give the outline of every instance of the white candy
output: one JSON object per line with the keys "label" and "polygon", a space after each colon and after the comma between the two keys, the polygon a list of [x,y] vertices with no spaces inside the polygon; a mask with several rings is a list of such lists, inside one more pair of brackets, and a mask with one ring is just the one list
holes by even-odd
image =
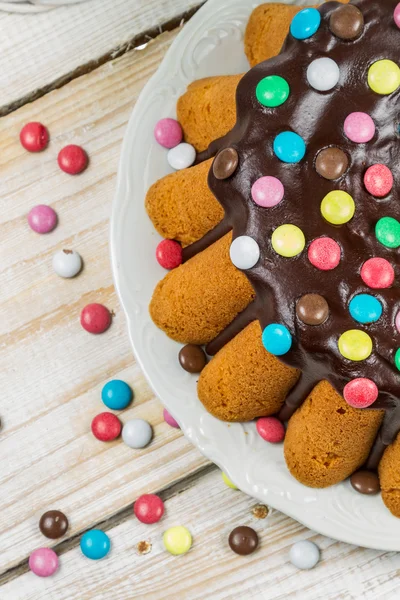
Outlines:
{"label": "white candy", "polygon": [[52,262],[54,270],[60,277],[67,278],[71,278],[75,276],[79,273],[82,268],[82,260],[80,255],[76,251],[68,250],[61,250],[54,255]]}
{"label": "white candy", "polygon": [[296,543],[291,547],[289,555],[290,562],[297,568],[302,570],[306,570],[314,568],[320,559],[320,551],[318,547],[313,543],[309,541],[301,541]]}
{"label": "white candy", "polygon": [[319,91],[328,91],[336,86],[340,77],[340,71],[337,63],[328,57],[325,57],[314,60],[309,66],[307,70],[307,80],[312,87]]}
{"label": "white candy", "polygon": [[123,426],[122,433],[122,438],[125,444],[132,448],[143,448],[149,444],[153,436],[153,431],[151,425],[146,421],[142,419],[131,419]]}
{"label": "white candy", "polygon": [[184,169],[190,167],[194,163],[196,156],[196,152],[195,148],[191,145],[187,143],[181,143],[169,150],[167,156],[168,162],[173,169],[178,170]]}
{"label": "white candy", "polygon": [[260,249],[257,242],[252,238],[248,236],[240,236],[233,241],[230,247],[230,257],[233,264],[239,269],[249,269],[255,266],[260,257]]}

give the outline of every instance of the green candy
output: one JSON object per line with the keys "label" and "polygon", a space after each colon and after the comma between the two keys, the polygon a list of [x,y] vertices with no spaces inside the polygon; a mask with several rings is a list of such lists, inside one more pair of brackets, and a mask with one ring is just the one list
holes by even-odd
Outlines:
{"label": "green candy", "polygon": [[290,92],[289,86],[286,80],[279,76],[275,75],[264,77],[258,84],[256,90],[256,95],[257,99],[263,106],[270,107],[276,107],[281,105],[288,99]]}
{"label": "green candy", "polygon": [[395,219],[391,217],[383,217],[377,222],[375,230],[377,238],[380,243],[386,247],[391,248],[398,248],[400,245],[400,223]]}
{"label": "green candy", "polygon": [[395,356],[395,363],[396,367],[400,372],[400,348],[399,348],[396,353]]}

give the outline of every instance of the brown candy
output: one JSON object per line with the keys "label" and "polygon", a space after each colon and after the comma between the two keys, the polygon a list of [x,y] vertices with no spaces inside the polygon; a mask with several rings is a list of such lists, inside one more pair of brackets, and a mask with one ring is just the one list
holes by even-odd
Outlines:
{"label": "brown candy", "polygon": [[205,353],[201,347],[193,344],[188,344],[182,348],[179,353],[179,360],[180,364],[184,370],[190,373],[200,373],[205,366],[207,361]]}
{"label": "brown candy", "polygon": [[353,5],[346,5],[339,8],[332,13],[329,26],[332,33],[342,40],[354,40],[360,36],[364,29],[364,20],[363,15],[357,7]]}
{"label": "brown candy", "polygon": [[339,148],[335,147],[330,147],[322,150],[317,156],[315,166],[317,173],[327,180],[335,180],[342,176],[348,168],[349,162],[347,154]]}
{"label": "brown candy", "polygon": [[232,530],[229,536],[229,545],[232,550],[236,553],[240,555],[246,555],[250,554],[255,551],[258,545],[258,536],[256,532],[252,528],[245,526],[239,526]]}
{"label": "brown candy", "polygon": [[51,510],[44,513],[41,518],[39,523],[39,527],[42,534],[48,538],[52,539],[56,539],[62,537],[66,533],[69,524],[66,515],[60,511],[56,510]]}
{"label": "brown candy", "polygon": [[358,492],[365,495],[372,495],[380,493],[380,484],[378,476],[375,472],[366,470],[361,470],[356,472],[351,476],[350,481],[353,488]]}
{"label": "brown candy", "polygon": [[296,313],[298,318],[305,324],[314,326],[323,324],[327,319],[329,315],[329,306],[326,300],[321,295],[315,294],[306,294],[299,299],[296,306]]}
{"label": "brown candy", "polygon": [[229,178],[236,170],[238,165],[239,159],[237,151],[233,148],[225,148],[217,154],[212,167],[215,178],[219,180],[223,180]]}

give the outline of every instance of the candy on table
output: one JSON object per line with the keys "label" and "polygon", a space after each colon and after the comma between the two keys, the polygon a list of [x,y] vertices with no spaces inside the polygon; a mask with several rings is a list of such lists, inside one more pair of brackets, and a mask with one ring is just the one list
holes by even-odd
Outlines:
{"label": "candy on table", "polygon": [[219,180],[223,180],[228,178],[232,176],[235,172],[238,166],[239,159],[237,151],[233,148],[225,148],[218,153],[214,159],[212,167],[214,176]]}
{"label": "candy on table", "polygon": [[283,441],[285,437],[285,428],[282,422],[278,419],[274,417],[262,417],[257,419],[256,426],[257,431],[261,438],[270,443],[279,443]]}
{"label": "candy on table", "polygon": [[318,547],[314,543],[307,540],[296,542],[291,548],[289,554],[289,558],[291,563],[296,567],[301,570],[308,570],[314,568],[320,560],[320,551]]}
{"label": "candy on table", "polygon": [[47,147],[49,140],[49,134],[47,129],[44,125],[39,122],[29,122],[21,129],[20,134],[20,140],[21,144],[27,151],[32,152],[38,152],[42,151]]}
{"label": "candy on table", "polygon": [[163,239],[158,245],[156,249],[156,258],[158,263],[164,268],[170,270],[176,268],[182,264],[182,249],[181,245],[177,242],[173,240],[167,239]]}
{"label": "candy on table", "polygon": [[234,239],[230,247],[230,258],[234,266],[242,270],[250,269],[256,265],[260,257],[260,249],[258,243],[251,236],[240,236]]}
{"label": "candy on table", "polygon": [[98,440],[106,442],[114,440],[121,434],[122,424],[118,417],[112,413],[104,412],[97,415],[92,421],[91,425],[91,429],[93,434]]}
{"label": "candy on table", "polygon": [[182,129],[178,121],[174,119],[170,118],[163,118],[156,123],[154,130],[154,136],[156,140],[159,144],[165,148],[170,149],[180,144],[183,138],[183,134]]}
{"label": "candy on table", "polygon": [[359,493],[366,495],[374,495],[380,493],[380,483],[378,475],[374,472],[366,470],[359,470],[354,473],[350,478],[350,482],[354,490],[355,490]]}
{"label": "candy on table", "polygon": [[52,263],[54,271],[61,277],[66,278],[73,278],[81,271],[82,267],[82,259],[79,253],[73,250],[63,249],[56,253],[53,257]]}
{"label": "candy on table", "polygon": [[284,187],[281,181],[275,177],[269,176],[265,176],[258,179],[252,186],[251,193],[253,201],[258,205],[265,208],[270,208],[275,206],[281,202],[284,196]]}
{"label": "candy on table", "polygon": [[187,553],[190,549],[192,545],[192,536],[190,532],[186,527],[182,526],[176,526],[168,529],[164,532],[163,537],[163,542],[166,550],[173,555],[181,555]]}
{"label": "candy on table", "polygon": [[125,444],[130,447],[136,449],[144,448],[151,442],[153,435],[153,430],[150,424],[146,421],[142,419],[131,419],[124,424],[122,431],[122,438]]}
{"label": "candy on table", "polygon": [[229,478],[224,472],[221,472],[221,475],[224,482],[229,488],[236,490],[238,490],[238,488]]}
{"label": "candy on table", "polygon": [[57,555],[52,549],[48,548],[39,548],[31,553],[29,559],[29,567],[32,572],[36,575],[40,577],[48,577],[54,574],[58,570],[59,560]]}
{"label": "candy on table", "polygon": [[292,337],[286,326],[274,323],[267,326],[264,330],[262,336],[262,342],[266,350],[272,354],[278,356],[286,354],[290,349],[292,345]]}
{"label": "candy on table", "polygon": [[318,269],[324,271],[334,270],[339,264],[341,259],[341,250],[339,244],[331,238],[327,237],[321,237],[312,241],[308,249],[308,258],[311,264]]}
{"label": "candy on table", "polygon": [[111,410],[123,410],[131,403],[133,396],[132,390],[128,384],[122,380],[114,379],[105,384],[102,389],[101,395],[103,403]]}
{"label": "candy on table", "polygon": [[84,171],[88,164],[88,156],[84,149],[77,145],[72,144],[66,146],[59,152],[58,157],[58,164],[61,170],[67,173],[72,175],[76,175]]}
{"label": "candy on table", "polygon": [[163,417],[165,422],[170,426],[177,429],[180,429],[179,423],[175,420],[169,412],[164,408],[163,411]]}
{"label": "candy on table", "polygon": [[88,559],[97,560],[104,558],[109,553],[111,545],[109,536],[101,530],[95,529],[87,531],[81,538],[80,547],[82,552]]}
{"label": "candy on table", "polygon": [[367,408],[373,404],[377,400],[379,392],[375,383],[371,380],[367,378],[356,378],[347,383],[343,391],[343,397],[348,404],[354,408]]}
{"label": "candy on table", "polygon": [[307,72],[307,78],[309,85],[318,91],[327,91],[332,89],[339,83],[340,73],[339,67],[335,61],[328,57],[324,57],[313,60],[308,67]]}
{"label": "candy on table", "polygon": [[98,303],[91,303],[84,307],[81,313],[80,321],[83,328],[90,333],[95,334],[100,334],[106,331],[110,327],[112,318],[110,311],[105,306]]}
{"label": "candy on table", "polygon": [[205,367],[207,362],[207,358],[205,353],[201,346],[196,345],[192,344],[188,344],[181,348],[178,356],[181,367],[186,371],[193,374],[197,374],[201,372]]}
{"label": "candy on table", "polygon": [[63,536],[66,532],[68,528],[69,524],[68,519],[65,514],[58,510],[49,510],[44,513],[41,517],[39,523],[39,528],[42,534],[46,537],[50,539],[57,539]]}
{"label": "candy on table", "polygon": [[168,151],[167,158],[169,164],[173,169],[177,170],[181,170],[192,166],[195,161],[196,157],[196,152],[195,148],[191,145],[187,143],[183,142]]}
{"label": "candy on table", "polygon": [[252,553],[257,549],[259,541],[258,536],[255,530],[247,526],[238,526],[232,530],[229,536],[228,541],[230,547],[235,553],[243,556],[248,555]]}
{"label": "candy on table", "polygon": [[328,303],[325,298],[318,294],[305,294],[296,302],[296,314],[299,320],[307,325],[314,326],[322,325],[328,319],[330,312]]}
{"label": "candy on table", "polygon": [[154,494],[144,494],[138,498],[134,504],[134,513],[138,520],[146,524],[153,524],[159,521],[163,516],[165,508],[164,503],[160,497]]}
{"label": "candy on table", "polygon": [[28,215],[28,223],[31,229],[36,232],[40,234],[45,234],[51,232],[56,226],[58,221],[56,212],[50,206],[46,205],[37,205],[31,209]]}

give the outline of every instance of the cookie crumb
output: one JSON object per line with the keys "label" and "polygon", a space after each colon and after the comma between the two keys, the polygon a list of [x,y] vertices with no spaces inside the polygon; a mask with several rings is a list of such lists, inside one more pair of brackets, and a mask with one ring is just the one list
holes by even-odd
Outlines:
{"label": "cookie crumb", "polygon": [[151,542],[147,541],[141,541],[136,544],[135,548],[138,555],[144,555],[150,553],[152,549],[152,545]]}
{"label": "cookie crumb", "polygon": [[258,519],[264,519],[268,516],[269,512],[269,508],[266,505],[258,504],[253,507],[251,511],[253,516]]}

